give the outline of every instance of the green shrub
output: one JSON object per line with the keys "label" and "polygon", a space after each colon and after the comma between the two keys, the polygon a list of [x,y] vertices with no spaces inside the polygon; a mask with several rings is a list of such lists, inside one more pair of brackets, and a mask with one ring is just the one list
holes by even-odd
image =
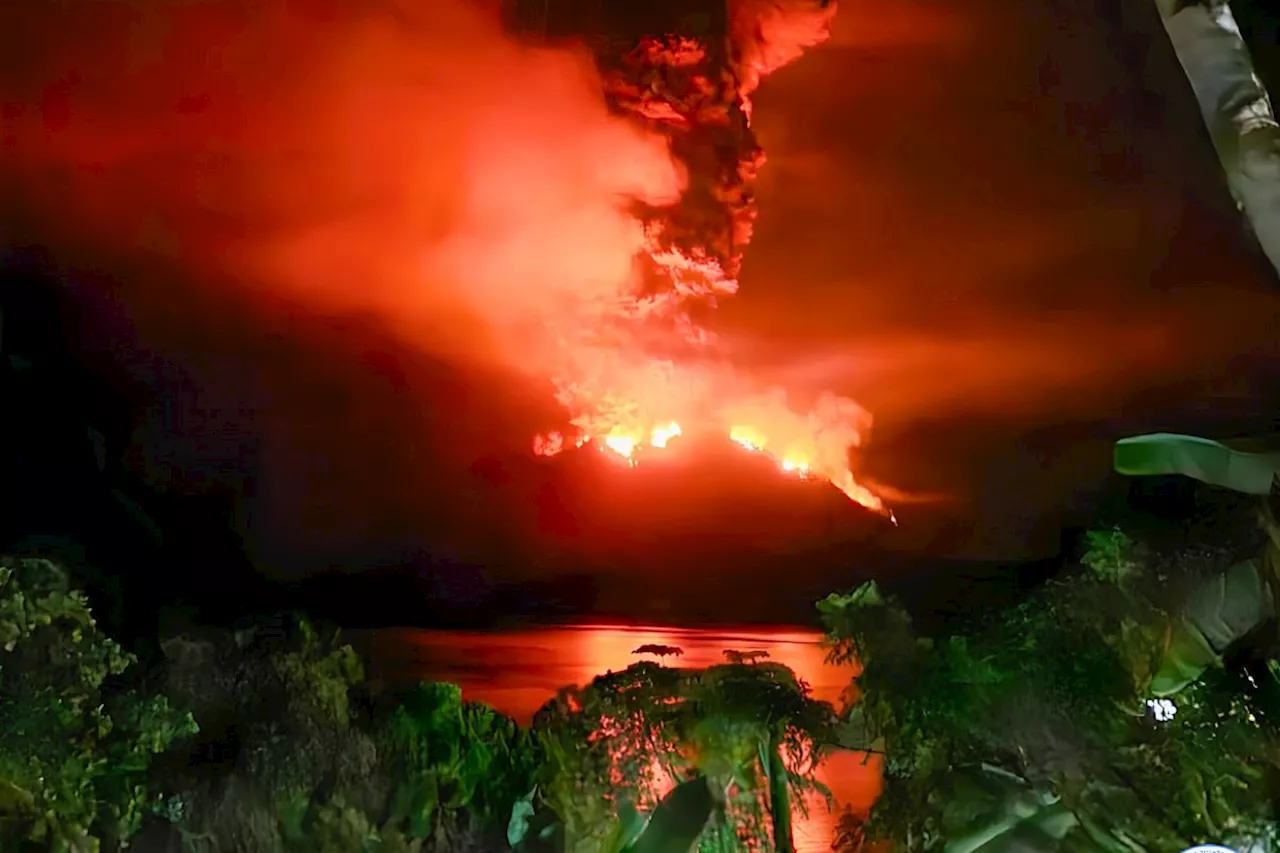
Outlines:
{"label": "green shrub", "polygon": [[354,726],[350,690],[364,678],[356,652],[333,636],[320,636],[306,620],[296,620],[284,630],[219,633],[203,639],[191,636],[171,638],[162,643],[167,660],[168,693],[192,711],[204,734],[191,769],[178,771],[188,810],[179,824],[193,853],[233,850],[275,851],[315,849],[308,828],[322,827],[332,833],[332,814],[321,820],[312,808],[346,791],[353,809],[368,810],[367,803],[377,800],[376,749],[369,736]]}
{"label": "green shrub", "polygon": [[205,772],[185,772],[184,799],[191,806],[180,823],[192,853],[246,850],[255,853],[362,853],[412,853],[422,850],[454,851],[502,834],[516,799],[529,788],[537,760],[529,733],[484,705],[463,702],[457,686],[429,683],[375,705],[363,692],[363,669],[355,652],[335,635],[320,634],[306,621],[298,620],[273,636],[261,631],[167,640],[170,692],[191,707],[207,736],[201,754],[219,758],[200,762]]}
{"label": "green shrub", "polygon": [[431,839],[438,844],[457,834],[501,837],[515,801],[530,788],[538,757],[530,734],[487,706],[463,701],[460,689],[453,684],[421,684],[403,697],[382,725],[378,739],[383,767],[392,784],[389,818],[386,825],[414,839]]}
{"label": "green shrub", "polygon": [[859,661],[858,703],[846,709],[846,745],[884,752],[885,787],[865,828],[868,834],[909,851],[943,849],[953,853],[1024,846],[1045,850],[1105,851],[1183,849],[1210,838],[1238,849],[1273,849],[1278,823],[1266,786],[1280,777],[1277,741],[1263,726],[1256,698],[1241,690],[1244,680],[1213,663],[1214,653],[1195,624],[1219,613],[1254,613],[1235,599],[1262,585],[1239,583],[1214,598],[1200,594],[1197,608],[1163,609],[1145,591],[1157,582],[1133,542],[1117,530],[1092,535],[1083,568],[1051,582],[1015,606],[985,614],[977,623],[957,626],[950,635],[917,638],[903,609],[868,585],[848,596],[831,596],[819,605],[834,659]]}
{"label": "green shrub", "polygon": [[43,559],[4,559],[0,561],[0,843],[7,849],[97,850],[100,846],[114,847],[135,833],[146,815],[164,810],[164,796],[148,784],[148,772],[154,757],[197,729],[190,714],[176,710],[164,696],[144,696],[124,688],[112,692],[107,686],[135,663],[134,658],[99,630],[84,596],[71,588],[65,571]]}

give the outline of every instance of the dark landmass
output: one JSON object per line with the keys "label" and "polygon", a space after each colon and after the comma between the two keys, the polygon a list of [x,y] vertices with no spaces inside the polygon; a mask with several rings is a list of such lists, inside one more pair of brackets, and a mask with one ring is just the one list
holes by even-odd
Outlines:
{"label": "dark landmass", "polygon": [[[943,617],[967,601],[976,608],[1011,600],[1071,559],[1083,526],[1159,504],[1160,512],[1187,513],[1196,503],[1193,492],[1109,477],[1102,456],[1095,485],[1060,530],[1060,547],[1031,560],[950,560],[892,550],[893,526],[822,483],[785,476],[771,461],[733,446],[670,447],[671,452],[628,471],[589,448],[542,460],[518,449],[482,454],[464,446],[452,460],[414,462],[416,472],[436,472],[410,518],[333,537],[325,524],[341,525],[343,514],[379,515],[381,497],[374,482],[365,493],[346,494],[341,476],[332,482],[336,494],[311,496],[333,504],[310,526],[263,527],[279,509],[262,498],[307,472],[262,468],[252,410],[235,426],[241,433],[213,433],[181,409],[226,403],[216,393],[183,400],[184,379],[142,381],[127,352],[114,362],[92,357],[102,327],[76,298],[75,284],[31,254],[6,270],[0,393],[13,417],[3,418],[3,552],[56,556],[79,568],[108,626],[123,636],[154,637],[157,620],[174,616],[219,624],[295,608],[350,627],[423,626],[482,628],[585,620],[682,624],[813,623],[812,601],[871,577]],[[1046,445],[1064,445],[1083,436],[1102,445],[1134,428],[1189,430],[1216,437],[1275,431],[1278,421],[1242,411],[1206,408],[1191,387],[1179,407],[1138,400],[1116,423],[1072,426],[1072,436],[1043,436]],[[425,380],[421,370],[403,380],[430,400],[446,400],[459,375],[438,364]],[[334,336],[374,353],[375,339],[353,342],[349,328]],[[376,391],[351,402],[381,412]],[[220,456],[207,448],[218,441],[242,450]],[[368,447],[349,446],[357,465],[370,459]],[[403,423],[372,443],[400,441]]]}

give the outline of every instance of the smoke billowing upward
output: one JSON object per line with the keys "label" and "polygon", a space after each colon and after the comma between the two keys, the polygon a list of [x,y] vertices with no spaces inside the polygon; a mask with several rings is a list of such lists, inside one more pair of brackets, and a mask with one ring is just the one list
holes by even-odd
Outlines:
{"label": "smoke billowing upward", "polygon": [[[671,436],[689,428],[728,434],[746,446],[769,453],[787,469],[824,476],[861,504],[880,509],[881,501],[853,479],[848,453],[862,441],[871,418],[854,401],[822,394],[808,411],[791,406],[784,388],[762,387],[728,363],[703,319],[719,298],[733,295],[756,213],[753,186],[764,155],[751,130],[749,97],[762,78],[826,39],[836,6],[816,0],[737,0],[692,11],[685,5],[649,31],[666,35],[635,33],[632,39],[597,38],[593,45],[609,102],[614,112],[667,139],[673,156],[684,168],[688,183],[676,204],[636,206],[647,240],[632,292],[608,324],[576,325],[566,355],[576,360],[557,373],[558,397],[571,413],[579,444],[593,438],[627,459],[643,445],[663,446]],[[564,447],[564,437],[556,431],[536,442],[540,452],[555,453]]]}
{"label": "smoke billowing upward", "polygon": [[[590,62],[580,55],[523,48],[504,38],[494,17],[461,1],[354,9],[333,4],[157,4],[141,10],[113,3],[53,8],[97,21],[39,21],[56,55],[39,91],[30,91],[16,152],[51,190],[57,179],[69,193],[56,199],[61,208],[107,240],[167,249],[191,263],[217,264],[255,287],[275,288],[332,311],[372,311],[391,320],[417,343],[430,348],[466,346],[468,353],[545,366],[556,346],[543,321],[571,314],[608,313],[644,239],[642,227],[618,203],[623,198],[662,204],[678,197],[684,179],[663,142],[607,115]],[[463,318],[486,333],[483,347],[449,328]],[[73,44],[58,31],[59,22],[85,38]]]}
{"label": "smoke billowing upward", "polygon": [[870,418],[853,401],[825,395],[809,411],[791,406],[783,389],[759,386],[726,362],[706,324],[706,309],[732,292],[754,214],[751,183],[763,158],[750,129],[748,96],[763,76],[823,39],[834,8],[813,0],[734,0],[724,20],[704,19],[702,34],[632,39],[622,51],[534,47],[505,34],[497,9],[464,0],[348,5],[320,0],[275,4],[215,0],[207,3],[38,4],[10,15],[11,52],[28,73],[5,84],[8,164],[22,194],[60,222],[119,252],[134,250],[235,282],[252,298],[286,298],[321,313],[374,315],[414,347],[451,357],[502,365],[554,386],[577,436],[629,452],[665,428],[743,435],[788,467],[825,476],[855,499],[872,507],[880,502],[854,482],[848,452],[861,441]]}

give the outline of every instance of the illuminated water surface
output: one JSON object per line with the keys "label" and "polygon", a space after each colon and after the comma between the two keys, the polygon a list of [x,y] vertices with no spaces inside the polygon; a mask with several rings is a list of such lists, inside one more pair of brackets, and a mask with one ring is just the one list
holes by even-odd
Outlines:
{"label": "illuminated water surface", "polygon": [[[819,633],[802,629],[687,629],[580,625],[504,632],[470,632],[407,630],[381,631],[355,639],[368,654],[372,678],[395,682],[426,680],[450,681],[461,685],[465,698],[484,702],[524,723],[563,685],[588,683],[595,675],[623,669],[640,659],[631,651],[643,644],[675,645],[684,650],[679,666],[702,667],[724,662],[724,650],[767,650],[771,660],[787,665],[812,687],[815,697],[836,704],[853,673],[848,669],[825,664]],[[839,754],[823,768],[822,778],[841,804],[861,809],[870,805],[880,789],[878,762],[863,763],[861,755]],[[816,853],[829,850],[837,816],[820,803],[813,803],[806,818],[796,814],[794,830],[799,853]]]}

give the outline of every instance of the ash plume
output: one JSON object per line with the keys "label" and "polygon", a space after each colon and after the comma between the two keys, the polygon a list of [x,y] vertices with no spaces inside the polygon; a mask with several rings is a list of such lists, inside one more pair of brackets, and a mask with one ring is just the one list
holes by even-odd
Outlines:
{"label": "ash plume", "polygon": [[[761,386],[725,361],[707,321],[717,299],[732,295],[754,217],[752,183],[764,157],[750,129],[750,95],[763,77],[823,40],[835,6],[812,0],[738,0],[639,34],[621,30],[568,47],[524,45],[502,29],[500,9],[463,0],[345,5],[321,0],[277,4],[216,0],[204,3],[24,3],[0,20],[15,70],[0,85],[5,107],[6,181],[24,201],[38,236],[56,234],[232,283],[248,301],[295,303],[322,314],[375,316],[413,346],[445,356],[502,365],[552,383],[573,427],[584,435],[643,434],[670,420],[727,434],[741,424],[768,438],[764,450],[802,463],[869,507],[881,502],[853,480],[848,451],[863,440],[870,416],[851,401],[829,395],[798,409],[781,389]],[[186,300],[177,284],[150,313],[181,313]]]}
{"label": "ash plume", "polygon": [[[849,468],[849,451],[861,444],[871,423],[870,415],[850,399],[824,394],[807,413],[790,405],[784,388],[760,387],[720,357],[715,336],[702,321],[720,298],[733,296],[757,213],[754,186],[766,156],[751,129],[751,96],[764,78],[828,39],[836,8],[829,0],[732,0],[695,7],[655,4],[659,35],[605,28],[609,35],[590,40],[611,110],[669,141],[672,154],[683,166],[688,182],[676,204],[637,206],[646,234],[640,291],[619,317],[629,346],[597,343],[598,326],[579,329],[579,339],[569,351],[587,358],[561,372],[558,397],[575,416],[571,422],[588,437],[622,433],[633,443],[667,420],[713,423],[728,432],[746,426],[825,476],[859,503],[879,509],[882,501],[855,481]],[[564,446],[562,436],[540,437],[537,447],[554,453]],[[526,4],[512,17],[540,22]],[[655,317],[661,325],[657,337],[645,332]],[[594,21],[609,14],[598,10]]]}

